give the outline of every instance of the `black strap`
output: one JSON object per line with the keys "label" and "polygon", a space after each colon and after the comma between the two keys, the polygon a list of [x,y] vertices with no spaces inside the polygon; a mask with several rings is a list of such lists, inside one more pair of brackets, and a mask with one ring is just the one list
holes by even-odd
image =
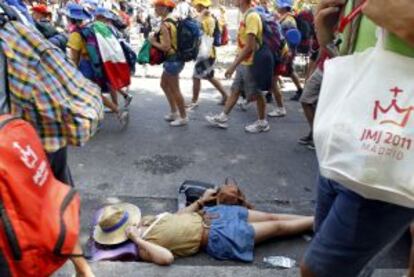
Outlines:
{"label": "black strap", "polygon": [[10,277],[12,276],[10,270],[9,266],[5,257],[3,253],[0,248],[0,276],[5,277]]}
{"label": "black strap", "polygon": [[21,260],[22,258],[22,254],[18,241],[17,237],[10,219],[5,208],[3,203],[1,199],[0,201],[0,220],[2,223],[8,243],[11,249],[13,256],[14,260]]}
{"label": "black strap", "polygon": [[[55,255],[60,256],[65,255],[62,251],[62,250],[66,236],[66,226],[64,220],[64,213],[67,208],[78,192],[76,190],[72,188],[65,197],[62,202],[60,209],[60,232],[55,246],[53,251]],[[72,255],[70,254],[65,254],[70,256]]]}

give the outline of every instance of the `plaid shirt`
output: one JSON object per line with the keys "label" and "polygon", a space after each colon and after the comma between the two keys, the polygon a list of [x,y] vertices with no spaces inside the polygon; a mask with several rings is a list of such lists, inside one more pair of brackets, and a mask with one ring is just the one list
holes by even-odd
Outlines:
{"label": "plaid shirt", "polygon": [[103,118],[103,107],[99,88],[82,76],[72,63],[67,60],[63,53],[47,41],[43,39],[40,33],[16,21],[10,21],[0,29],[0,40],[2,49],[7,59],[7,79],[10,95],[11,113],[19,116],[32,123],[41,138],[46,151],[52,153],[68,145],[80,146],[87,142],[96,132],[99,120]]}

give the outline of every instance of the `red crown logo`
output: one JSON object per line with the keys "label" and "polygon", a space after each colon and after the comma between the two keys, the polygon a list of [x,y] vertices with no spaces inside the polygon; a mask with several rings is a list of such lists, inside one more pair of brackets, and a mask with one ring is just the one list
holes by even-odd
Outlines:
{"label": "red crown logo", "polygon": [[[410,106],[406,108],[401,108],[397,103],[397,99],[399,95],[404,91],[397,87],[390,89],[390,90],[394,95],[394,99],[391,100],[391,104],[387,107],[382,107],[379,100],[375,101],[374,114],[374,120],[379,120],[380,115],[382,114],[383,119],[378,123],[383,124],[391,124],[402,127],[402,128],[406,127],[411,115],[411,113],[414,109],[414,106]],[[385,118],[387,114],[389,119]]]}

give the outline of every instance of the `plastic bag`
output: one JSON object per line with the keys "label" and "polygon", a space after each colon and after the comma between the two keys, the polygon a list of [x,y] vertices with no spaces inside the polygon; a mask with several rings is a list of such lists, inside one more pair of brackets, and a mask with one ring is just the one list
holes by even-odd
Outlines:
{"label": "plastic bag", "polygon": [[199,53],[197,57],[197,60],[201,60],[209,58],[211,50],[212,50],[214,38],[203,34],[202,38],[201,36],[201,41],[199,49]]}

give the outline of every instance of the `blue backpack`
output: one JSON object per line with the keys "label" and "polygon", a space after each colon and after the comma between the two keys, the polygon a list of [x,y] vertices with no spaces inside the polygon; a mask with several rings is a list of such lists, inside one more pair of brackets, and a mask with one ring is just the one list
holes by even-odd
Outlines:
{"label": "blue backpack", "polygon": [[193,60],[197,58],[201,41],[202,32],[201,28],[201,24],[196,20],[190,17],[176,21],[170,19],[166,21],[174,24],[177,28],[177,58],[182,61],[187,62]]}

